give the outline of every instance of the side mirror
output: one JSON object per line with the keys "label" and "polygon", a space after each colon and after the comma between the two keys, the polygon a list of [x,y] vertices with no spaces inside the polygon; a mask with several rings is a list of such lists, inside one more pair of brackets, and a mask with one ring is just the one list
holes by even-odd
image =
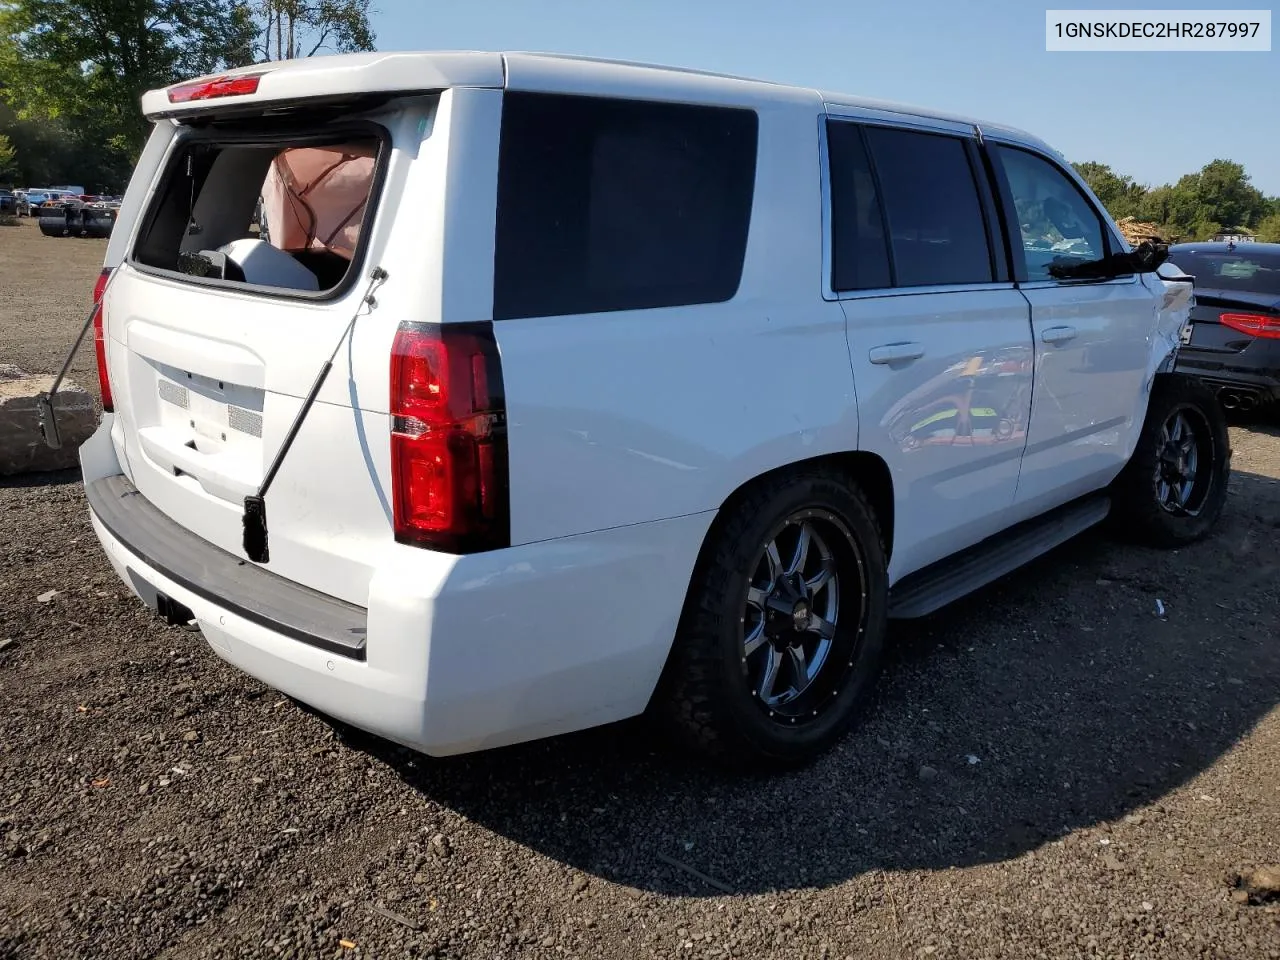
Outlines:
{"label": "side mirror", "polygon": [[1102,259],[1080,263],[1052,263],[1049,268],[1050,275],[1059,279],[1105,279],[1137,273],[1155,272],[1168,258],[1168,245],[1144,241],[1132,251],[1112,254]]}
{"label": "side mirror", "polygon": [[1169,250],[1167,244],[1160,244],[1149,241],[1143,241],[1129,255],[1134,268],[1143,273],[1155,271],[1168,260]]}
{"label": "side mirror", "polygon": [[1159,277],[1163,280],[1171,282],[1181,282],[1194,283],[1194,276],[1185,273],[1178,267],[1170,261],[1166,260],[1157,267],[1155,271]]}

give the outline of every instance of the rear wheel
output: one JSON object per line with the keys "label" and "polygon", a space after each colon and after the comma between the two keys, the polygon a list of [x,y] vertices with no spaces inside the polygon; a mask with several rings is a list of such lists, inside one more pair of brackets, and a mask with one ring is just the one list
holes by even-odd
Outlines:
{"label": "rear wheel", "polygon": [[812,471],[767,482],[738,500],[718,522],[694,578],[674,646],[655,699],[655,707],[682,743],[722,763],[768,768],[803,763],[827,749],[849,728],[866,700],[878,669],[885,630],[887,585],[884,549],[874,511],[855,484],[836,472]]}
{"label": "rear wheel", "polygon": [[1211,532],[1225,505],[1230,468],[1229,434],[1224,412],[1215,394],[1197,378],[1169,374],[1158,379],[1152,390],[1143,431],[1130,462],[1115,483],[1113,491],[1113,515],[1118,526],[1132,538],[1155,546],[1172,547],[1194,542]]}

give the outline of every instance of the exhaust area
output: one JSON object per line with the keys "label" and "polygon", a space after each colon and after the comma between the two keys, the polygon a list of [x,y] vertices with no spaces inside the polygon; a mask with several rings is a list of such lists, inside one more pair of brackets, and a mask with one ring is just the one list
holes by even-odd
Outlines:
{"label": "exhaust area", "polygon": [[1225,410],[1236,411],[1244,413],[1255,410],[1260,404],[1259,398],[1256,392],[1247,390],[1229,389],[1219,391],[1219,398]]}

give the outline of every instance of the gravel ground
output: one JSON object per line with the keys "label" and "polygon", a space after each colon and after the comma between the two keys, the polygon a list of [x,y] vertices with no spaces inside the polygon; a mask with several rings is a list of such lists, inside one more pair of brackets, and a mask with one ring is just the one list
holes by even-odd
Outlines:
{"label": "gravel ground", "polygon": [[[75,473],[19,478],[0,487],[0,942],[0,958],[551,957],[919,958],[1166,957],[1280,958],[1280,903],[1234,888],[1237,871],[1280,860],[1280,430],[1259,424],[1234,428],[1235,471],[1227,514],[1212,540],[1172,554],[1138,549],[1090,533],[1015,576],[923,622],[894,628],[888,665],[865,726],[812,768],[770,780],[728,779],[673,760],[635,723],[454,760],[434,761],[332,725],[222,663],[195,633],[163,627],[118,583],[95,543]],[[0,359],[46,372],[76,325],[102,255],[100,242],[44,239],[28,227],[0,229],[0,288],[28,287],[0,304]],[[94,384],[91,353],[83,352],[81,381]]]}

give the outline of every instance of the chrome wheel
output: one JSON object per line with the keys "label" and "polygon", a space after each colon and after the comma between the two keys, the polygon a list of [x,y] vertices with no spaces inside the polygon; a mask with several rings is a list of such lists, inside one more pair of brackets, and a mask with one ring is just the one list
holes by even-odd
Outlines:
{"label": "chrome wheel", "polygon": [[833,514],[811,510],[796,514],[783,523],[766,542],[750,576],[742,619],[742,665],[756,703],[776,721],[793,724],[816,718],[838,692],[854,661],[854,655],[865,617],[866,579],[862,557],[846,527]]}
{"label": "chrome wheel", "polygon": [[1213,439],[1208,423],[1194,408],[1182,407],[1170,414],[1161,427],[1154,481],[1157,502],[1165,512],[1181,516],[1197,516],[1204,507],[1212,484]]}

